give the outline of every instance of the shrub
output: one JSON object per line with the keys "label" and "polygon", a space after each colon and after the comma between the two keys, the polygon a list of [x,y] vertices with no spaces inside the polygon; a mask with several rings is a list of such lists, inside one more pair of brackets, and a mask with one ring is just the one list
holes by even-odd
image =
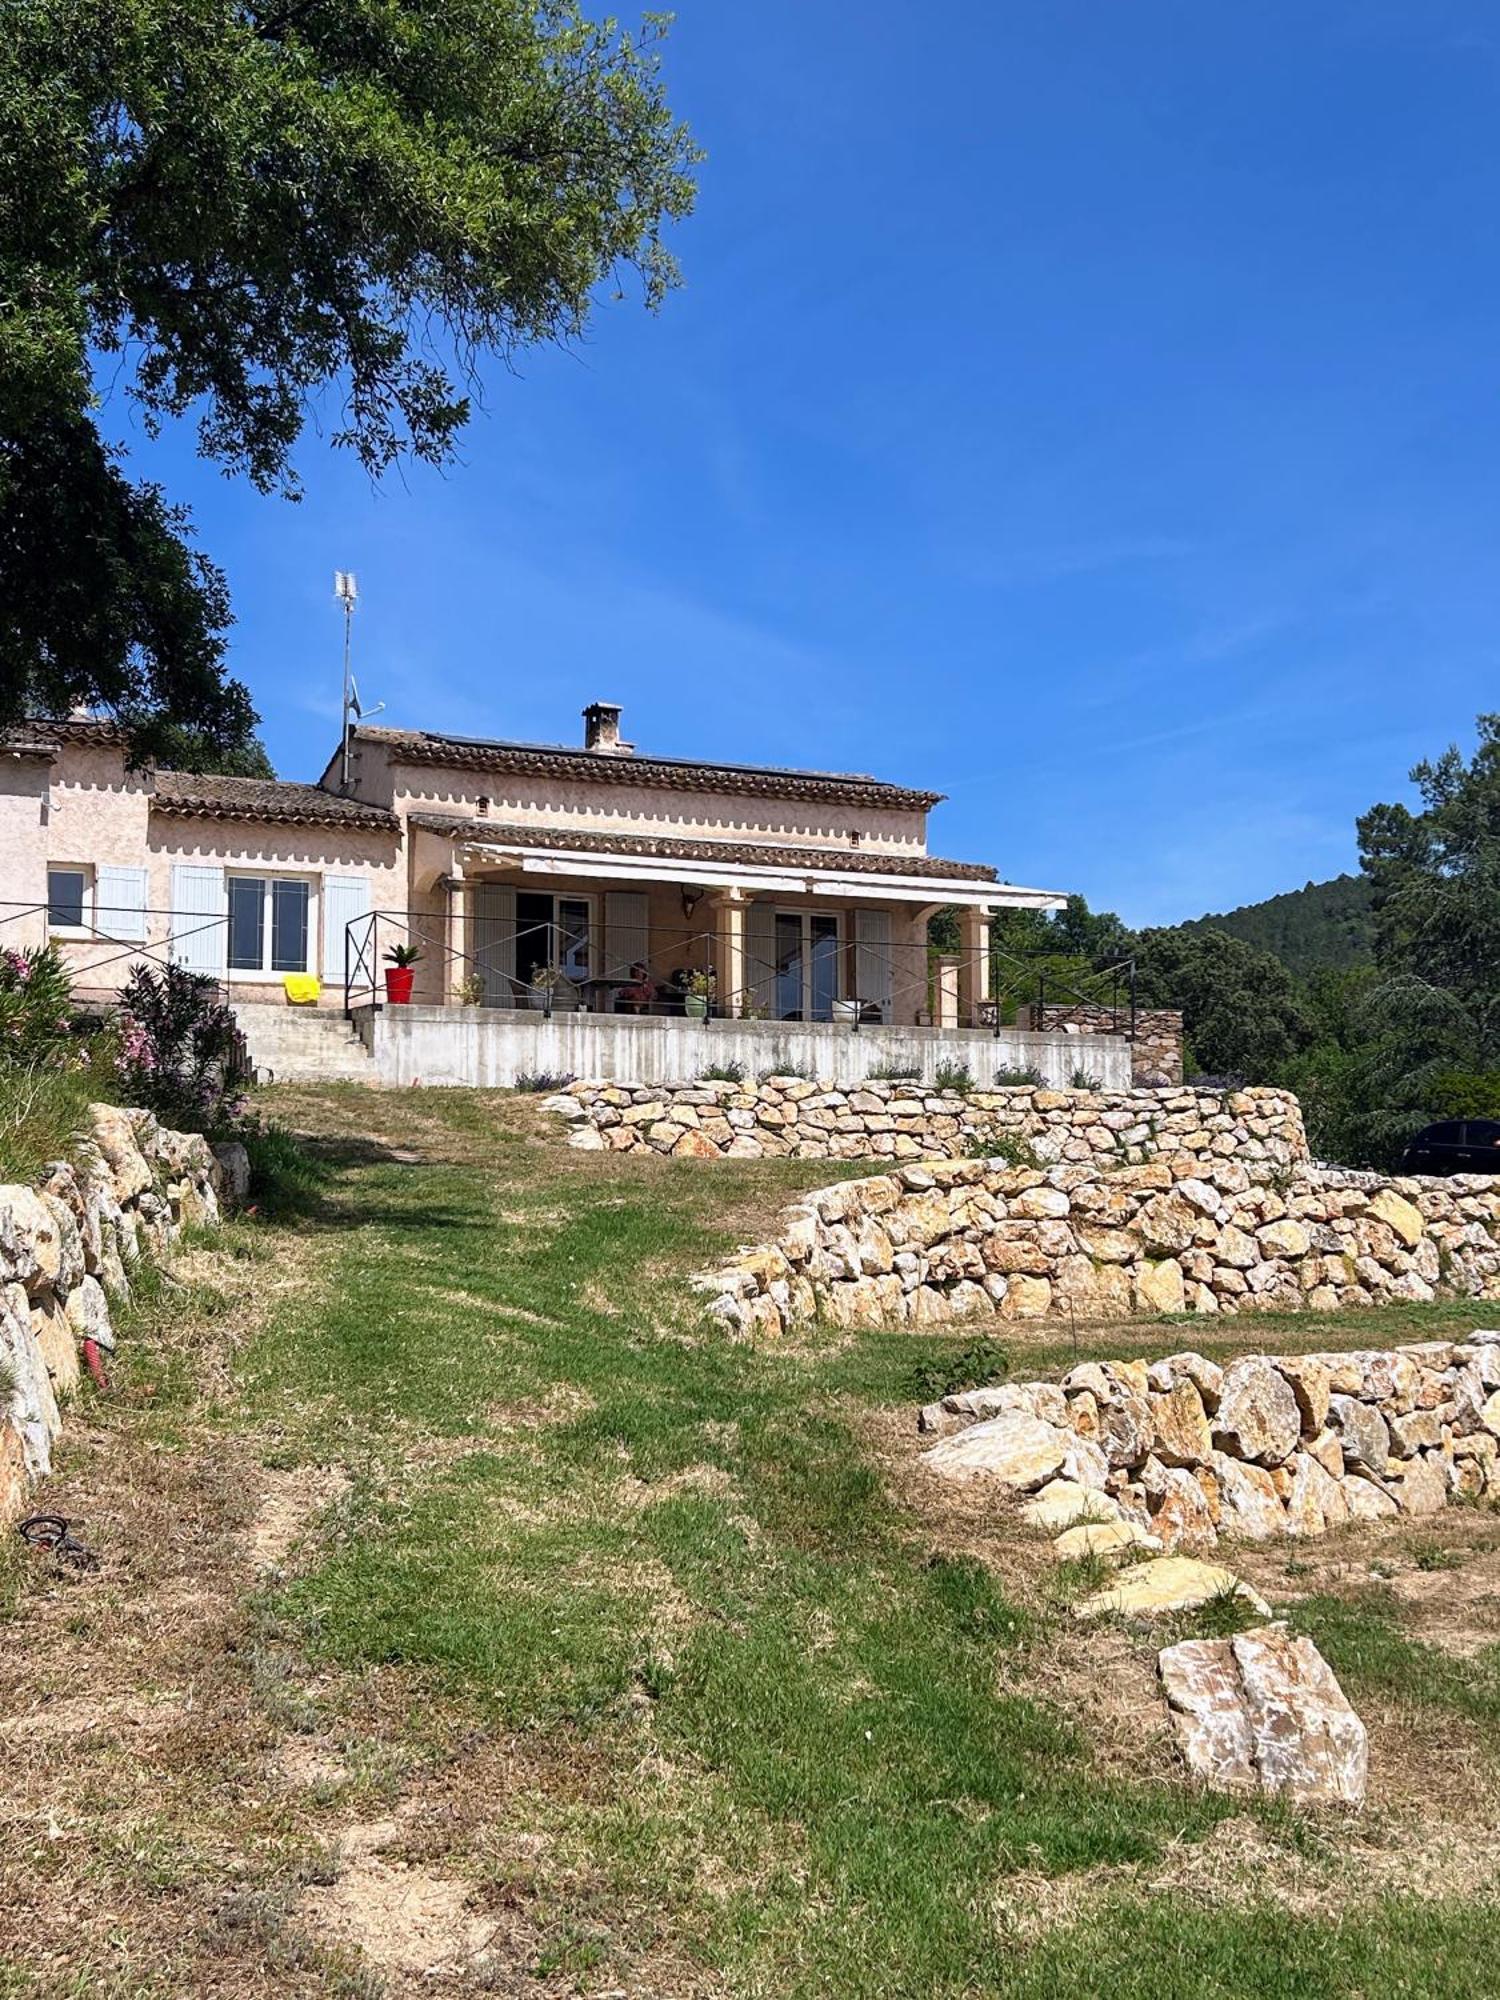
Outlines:
{"label": "shrub", "polygon": [[1070,1087],[1076,1091],[1089,1092],[1100,1092],[1103,1087],[1103,1079],[1080,1066],[1071,1071]]}
{"label": "shrub", "polygon": [[974,1089],[974,1080],[968,1065],[945,1060],[938,1065],[934,1074],[934,1087],[940,1091],[951,1091],[966,1095]]}
{"label": "shrub", "polygon": [[1040,1069],[1033,1065],[1017,1066],[1002,1064],[997,1067],[994,1076],[994,1084],[999,1087],[1023,1086],[1035,1088],[1043,1085],[1045,1080]]}
{"label": "shrub", "polygon": [[159,968],[138,964],[121,995],[121,1037],[115,1072],[126,1102],[149,1109],[172,1127],[209,1131],[230,1126],[242,1109],[248,1072],[243,1041],[229,1007],[221,1000],[215,980],[169,963]]}
{"label": "shrub", "polygon": [[700,1073],[698,1082],[724,1082],[739,1085],[746,1081],[747,1071],[745,1064],[737,1059],[726,1062],[707,1065]]}
{"label": "shrub", "polygon": [[74,1017],[69,974],[55,949],[51,947],[0,951],[0,1063],[31,1068],[59,1068],[73,1066],[80,1052],[73,1031]]}
{"label": "shrub", "polygon": [[987,1133],[981,1130],[967,1134],[962,1157],[988,1159],[997,1158],[1010,1168],[1036,1168],[1041,1164],[1029,1140],[1017,1133]]}
{"label": "shrub", "polygon": [[574,1073],[524,1072],[517,1075],[513,1088],[519,1093],[538,1094],[548,1094],[564,1090],[576,1080]]}
{"label": "shrub", "polygon": [[786,1078],[794,1078],[806,1081],[816,1081],[814,1072],[806,1066],[793,1062],[788,1058],[778,1060],[758,1073],[758,1081],[763,1083],[773,1079]]}
{"label": "shrub", "polygon": [[887,1061],[875,1065],[869,1072],[869,1079],[875,1081],[915,1081],[921,1079],[922,1071],[919,1064],[896,1061]]}
{"label": "shrub", "polygon": [[993,1385],[1004,1380],[1009,1368],[1008,1351],[991,1336],[982,1336],[957,1349],[923,1359],[914,1366],[911,1377],[913,1394],[919,1401],[930,1402],[968,1389]]}

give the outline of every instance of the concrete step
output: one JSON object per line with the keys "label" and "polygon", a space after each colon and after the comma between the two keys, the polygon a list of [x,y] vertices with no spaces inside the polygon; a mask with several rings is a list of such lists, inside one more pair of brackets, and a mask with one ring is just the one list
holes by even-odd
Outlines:
{"label": "concrete step", "polygon": [[341,1014],[330,1009],[298,1009],[267,1003],[237,1003],[233,1010],[245,1038],[253,1067],[261,1081],[374,1081],[373,1063],[364,1045]]}

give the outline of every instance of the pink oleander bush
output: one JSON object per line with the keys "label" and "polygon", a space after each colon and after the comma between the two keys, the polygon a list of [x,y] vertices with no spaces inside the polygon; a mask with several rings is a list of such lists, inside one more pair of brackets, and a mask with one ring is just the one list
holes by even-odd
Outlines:
{"label": "pink oleander bush", "polygon": [[158,967],[137,964],[122,992],[116,1069],[119,1101],[149,1109],[174,1129],[221,1132],[232,1126],[243,1110],[249,1080],[242,1037],[215,981],[172,964]]}
{"label": "pink oleander bush", "polygon": [[52,947],[0,950],[0,1065],[62,1069],[77,1066],[83,1051],[75,1030],[70,977],[57,951]]}

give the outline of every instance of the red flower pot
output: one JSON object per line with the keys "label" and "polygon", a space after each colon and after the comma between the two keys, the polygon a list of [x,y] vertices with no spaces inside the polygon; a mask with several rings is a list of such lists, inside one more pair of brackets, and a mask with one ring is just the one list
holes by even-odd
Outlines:
{"label": "red flower pot", "polygon": [[412,966],[391,966],[386,968],[384,973],[387,1001],[391,1004],[408,1004],[411,999],[415,974]]}

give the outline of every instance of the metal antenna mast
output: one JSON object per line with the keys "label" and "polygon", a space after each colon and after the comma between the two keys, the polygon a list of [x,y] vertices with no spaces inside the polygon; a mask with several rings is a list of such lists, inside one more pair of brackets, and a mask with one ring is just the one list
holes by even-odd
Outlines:
{"label": "metal antenna mast", "polygon": [[351,779],[351,742],[353,721],[358,712],[351,667],[352,622],[357,599],[356,577],[353,572],[335,571],[335,597],[342,604],[344,612],[341,789],[347,794]]}

